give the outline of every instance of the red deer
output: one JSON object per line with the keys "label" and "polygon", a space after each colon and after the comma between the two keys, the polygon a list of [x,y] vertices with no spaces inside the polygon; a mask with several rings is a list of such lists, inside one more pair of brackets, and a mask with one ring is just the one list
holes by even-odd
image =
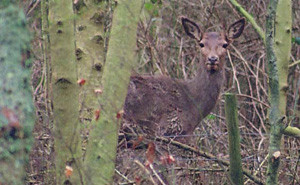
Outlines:
{"label": "red deer", "polygon": [[125,114],[124,115],[125,122],[133,123],[142,129],[144,133],[156,136],[176,135],[191,134],[202,119],[210,113],[214,107],[218,99],[225,76],[224,64],[224,60],[228,47],[234,39],[238,38],[243,32],[245,24],[245,19],[241,19],[229,26],[228,30],[220,33],[216,32],[203,32],[196,23],[183,16],[181,19],[183,27],[187,35],[195,40],[200,48],[203,59],[199,62],[196,75],[192,79],[188,80],[173,79],[166,76],[141,76],[137,75],[131,77],[131,79],[124,107]]}

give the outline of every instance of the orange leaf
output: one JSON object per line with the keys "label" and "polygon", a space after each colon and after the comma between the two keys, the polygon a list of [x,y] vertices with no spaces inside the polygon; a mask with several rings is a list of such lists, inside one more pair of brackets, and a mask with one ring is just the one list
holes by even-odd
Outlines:
{"label": "orange leaf", "polygon": [[98,110],[100,109],[96,110],[94,114],[95,114],[95,120],[97,121],[100,117],[100,110]]}
{"label": "orange leaf", "polygon": [[135,180],[136,185],[140,185],[142,180],[141,177],[137,176],[136,175]]}
{"label": "orange leaf", "polygon": [[1,110],[1,114],[5,117],[8,122],[8,126],[11,128],[20,129],[21,126],[19,120],[18,116],[17,116],[18,114],[14,112],[15,111],[8,108],[4,107]]}
{"label": "orange leaf", "polygon": [[152,142],[148,144],[148,148],[146,154],[147,159],[148,163],[152,164],[154,162],[155,156],[155,146],[153,142]]}
{"label": "orange leaf", "polygon": [[117,113],[116,118],[119,119],[123,116],[124,112],[123,108],[122,110],[121,110]]}
{"label": "orange leaf", "polygon": [[80,79],[76,82],[81,86],[83,86],[85,84],[86,80],[84,79]]}
{"label": "orange leaf", "polygon": [[133,142],[132,150],[133,149],[135,149],[143,140],[144,139],[143,136],[138,136],[138,139]]}
{"label": "orange leaf", "polygon": [[65,175],[67,178],[71,178],[69,177],[71,176],[73,172],[73,168],[72,167],[67,165],[65,168]]}
{"label": "orange leaf", "polygon": [[164,164],[171,164],[175,162],[175,158],[171,155],[167,154],[164,156],[160,157],[160,159],[163,165]]}
{"label": "orange leaf", "polygon": [[175,162],[175,158],[171,155],[170,156],[169,154],[168,159],[169,164],[174,163]]}

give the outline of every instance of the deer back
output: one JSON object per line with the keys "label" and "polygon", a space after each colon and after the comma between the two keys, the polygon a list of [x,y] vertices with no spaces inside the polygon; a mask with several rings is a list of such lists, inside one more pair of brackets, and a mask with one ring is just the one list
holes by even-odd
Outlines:
{"label": "deer back", "polygon": [[140,76],[136,75],[131,77],[131,79],[124,107],[125,113],[124,117],[125,121],[132,123],[141,127],[143,132],[147,134],[164,135],[188,134],[192,133],[198,124],[214,107],[221,91],[221,87],[224,79],[224,57],[228,47],[232,41],[240,36],[243,31],[245,23],[244,18],[230,25],[228,32],[205,32],[204,34],[196,23],[184,17],[181,18],[184,29],[188,36],[194,39],[199,45],[203,60],[200,61],[195,77],[187,81],[175,79],[164,76]]}

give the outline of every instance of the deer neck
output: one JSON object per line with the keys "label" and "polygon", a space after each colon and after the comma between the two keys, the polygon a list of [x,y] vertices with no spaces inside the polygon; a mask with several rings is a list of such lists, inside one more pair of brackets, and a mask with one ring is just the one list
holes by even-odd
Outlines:
{"label": "deer neck", "polygon": [[222,86],[225,73],[224,74],[224,69],[214,72],[213,73],[204,69],[200,66],[198,69],[196,76],[187,83],[187,87],[189,90],[192,100],[199,109],[204,118],[214,107],[218,99],[221,89]]}

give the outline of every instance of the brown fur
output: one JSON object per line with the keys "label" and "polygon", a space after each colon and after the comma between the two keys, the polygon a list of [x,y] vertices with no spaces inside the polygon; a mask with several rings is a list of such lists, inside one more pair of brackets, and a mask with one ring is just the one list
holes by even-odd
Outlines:
{"label": "brown fur", "polygon": [[[158,136],[182,134],[191,134],[202,119],[210,113],[214,107],[218,99],[224,79],[224,57],[226,53],[226,48],[223,44],[230,44],[231,40],[237,38],[243,30],[244,24],[244,20],[240,20],[230,26],[228,33],[233,36],[229,37],[223,33],[211,32],[202,34],[197,24],[191,21],[186,18],[182,18],[182,22],[185,30],[188,35],[199,43],[204,60],[200,60],[196,76],[192,79],[185,81],[163,76],[132,76],[131,79],[124,107],[125,114],[124,115],[125,123],[132,123],[138,125],[144,133]],[[218,59],[211,63],[211,57]],[[239,29],[240,33],[234,31]],[[237,29],[233,26],[238,26]]]}

